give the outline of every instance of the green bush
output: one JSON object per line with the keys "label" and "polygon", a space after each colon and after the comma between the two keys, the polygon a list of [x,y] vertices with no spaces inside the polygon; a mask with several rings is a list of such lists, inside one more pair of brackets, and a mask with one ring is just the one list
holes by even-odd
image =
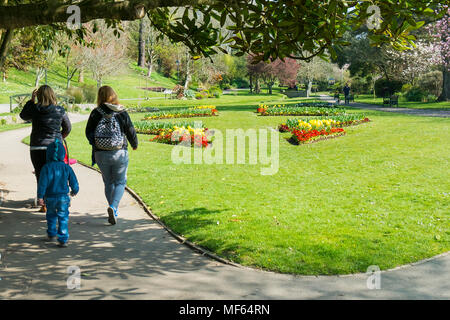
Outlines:
{"label": "green bush", "polygon": [[1,119],[0,122],[1,125],[6,125],[7,123],[6,119]]}
{"label": "green bush", "polygon": [[409,91],[404,94],[405,97],[407,101],[413,101],[420,102],[425,101],[428,94],[426,91],[419,87],[412,87]]}
{"label": "green bush", "polygon": [[22,111],[23,107],[18,106],[16,107],[12,110],[12,113],[18,114]]}
{"label": "green bush", "polygon": [[370,82],[368,82],[366,78],[365,78],[356,77],[352,79],[351,84],[350,86],[353,93],[367,94],[371,93],[371,86]]}
{"label": "green bush", "polygon": [[426,97],[426,102],[437,102],[438,98],[436,95],[430,94]]}
{"label": "green bush", "polygon": [[88,108],[85,108],[86,113],[87,112],[91,112],[92,111],[91,108],[87,107]]}
{"label": "green bush", "polygon": [[70,87],[70,88],[66,90],[67,95],[71,96],[75,99],[75,103],[77,103],[78,104],[83,102],[85,98],[83,93],[83,89],[82,88],[74,87]]}
{"label": "green bush", "polygon": [[249,86],[249,82],[245,79],[237,78],[239,79],[234,79],[231,83],[232,86],[238,88],[248,88]]}
{"label": "green bush", "polygon": [[190,99],[194,99],[196,96],[195,92],[192,90],[189,89],[185,91],[184,94],[185,97]]}
{"label": "green bush", "polygon": [[408,83],[407,83],[403,85],[401,91],[403,93],[407,93],[412,87],[412,85]]}
{"label": "green bush", "polygon": [[208,97],[211,98],[220,98],[221,94],[222,94],[222,90],[218,86],[214,86],[210,88],[209,91]]}
{"label": "green bush", "polygon": [[204,94],[203,96],[200,92],[198,93],[196,93],[195,96],[196,99],[203,99],[204,98]]}
{"label": "green bush", "polygon": [[78,106],[74,106],[76,107],[73,107],[72,111],[75,112],[79,113],[80,112],[83,110]]}
{"label": "green bush", "polygon": [[12,117],[12,121],[15,123],[17,123],[17,118],[16,117]]}
{"label": "green bush", "polygon": [[375,92],[377,97],[383,97],[392,95],[401,91],[403,84],[401,81],[395,80],[380,79],[375,82]]}
{"label": "green bush", "polygon": [[95,103],[97,98],[97,87],[95,86],[84,85],[82,89],[83,89],[84,102],[91,103]]}
{"label": "green bush", "polygon": [[438,96],[440,95],[443,83],[443,76],[442,72],[438,71],[432,71],[421,76],[418,80],[417,86],[421,88],[425,91],[432,95]]}

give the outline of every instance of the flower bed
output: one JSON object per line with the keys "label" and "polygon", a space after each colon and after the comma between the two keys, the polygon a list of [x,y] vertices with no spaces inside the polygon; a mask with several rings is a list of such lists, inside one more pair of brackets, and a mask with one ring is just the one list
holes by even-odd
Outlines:
{"label": "flower bed", "polygon": [[194,127],[200,125],[201,128],[204,128],[205,126],[202,122],[184,121],[177,122],[157,121],[135,121],[134,124],[137,133],[144,134],[159,135],[161,131],[172,129],[173,131],[175,127]]}
{"label": "flower bed", "polygon": [[286,108],[306,108],[304,107],[313,108],[328,108],[339,109],[340,107],[332,103],[324,102],[303,102],[305,103],[300,103],[286,106],[286,105],[270,105],[261,104],[257,106],[257,113],[262,113],[260,114],[266,113],[268,109],[282,110]]}
{"label": "flower bed", "polygon": [[343,128],[329,128],[328,130],[324,129],[320,130],[298,130],[296,129],[292,131],[293,134],[289,140],[292,144],[302,144],[315,142],[344,135],[346,134]]}
{"label": "flower bed", "polygon": [[315,142],[340,136],[347,134],[343,128],[344,127],[371,121],[363,115],[353,114],[345,114],[343,115],[322,119],[309,119],[304,120],[300,119],[289,119],[278,127],[280,132],[291,132],[293,135],[287,140],[294,144],[301,144]]}
{"label": "flower bed", "polygon": [[174,118],[181,118],[200,117],[217,116],[218,112],[216,108],[204,108],[200,109],[196,108],[185,108],[181,109],[176,109],[168,111],[163,111],[155,112],[148,114],[144,116],[143,120],[171,119]]}
{"label": "flower bed", "polygon": [[269,107],[265,106],[261,106],[257,109],[261,116],[328,116],[344,114],[346,109],[330,106],[317,106],[310,104],[306,105],[282,106],[278,105]]}
{"label": "flower bed", "polygon": [[[341,115],[328,117],[327,119],[322,119],[322,121],[330,121],[330,125],[333,127],[341,127],[339,128],[356,125],[370,121],[368,118],[361,114],[343,114]],[[278,128],[280,132],[287,132],[291,131],[295,129],[302,129],[302,124],[304,124],[305,120],[299,119],[287,119],[286,123],[280,124]],[[306,122],[308,122],[307,118]]]}
{"label": "flower bed", "polygon": [[212,141],[207,133],[208,129],[206,128],[193,128],[190,126],[184,127],[180,127],[176,126],[172,129],[163,129],[159,134],[149,141],[176,145],[180,143],[184,144],[186,143],[192,146],[206,148]]}

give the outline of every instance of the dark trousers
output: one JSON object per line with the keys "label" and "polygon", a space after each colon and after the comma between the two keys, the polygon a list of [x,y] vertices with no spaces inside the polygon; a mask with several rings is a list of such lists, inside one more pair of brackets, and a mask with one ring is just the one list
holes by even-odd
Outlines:
{"label": "dark trousers", "polygon": [[36,177],[38,183],[39,181],[40,173],[42,168],[46,163],[46,150],[31,150],[30,153],[31,160],[35,171],[35,175]]}

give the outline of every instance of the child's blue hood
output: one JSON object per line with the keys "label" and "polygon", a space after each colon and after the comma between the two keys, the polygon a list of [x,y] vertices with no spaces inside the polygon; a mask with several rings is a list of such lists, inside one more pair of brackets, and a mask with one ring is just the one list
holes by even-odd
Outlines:
{"label": "child's blue hood", "polygon": [[47,162],[51,162],[64,161],[65,156],[66,154],[64,146],[59,139],[57,139],[47,147],[47,149],[46,158]]}

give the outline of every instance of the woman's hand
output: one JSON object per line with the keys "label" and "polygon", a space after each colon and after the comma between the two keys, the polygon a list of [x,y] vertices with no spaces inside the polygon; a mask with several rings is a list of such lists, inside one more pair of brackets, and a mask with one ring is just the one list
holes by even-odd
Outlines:
{"label": "woman's hand", "polygon": [[34,91],[33,89],[31,100],[34,102],[32,103],[36,103],[37,92],[38,90],[36,89]]}

